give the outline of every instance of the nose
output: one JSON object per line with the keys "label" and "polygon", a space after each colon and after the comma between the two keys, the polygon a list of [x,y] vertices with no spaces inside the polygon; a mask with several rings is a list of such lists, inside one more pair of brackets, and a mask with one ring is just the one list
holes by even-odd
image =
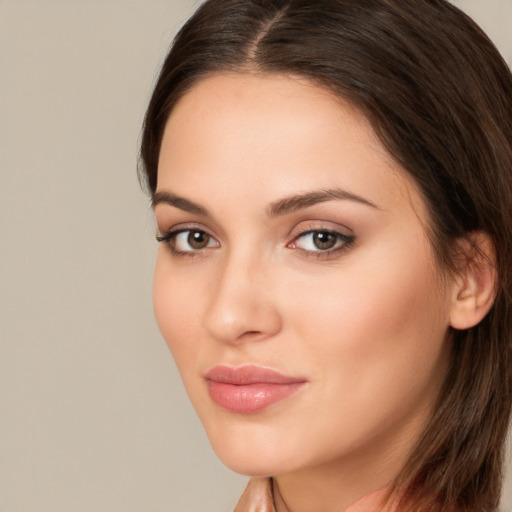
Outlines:
{"label": "nose", "polygon": [[262,263],[242,257],[237,259],[230,257],[220,268],[216,281],[210,292],[210,299],[204,318],[204,328],[212,338],[223,343],[236,344],[251,340],[265,340],[275,335],[281,330],[282,324],[281,316],[276,303],[273,299],[274,291],[269,273],[265,269]]}

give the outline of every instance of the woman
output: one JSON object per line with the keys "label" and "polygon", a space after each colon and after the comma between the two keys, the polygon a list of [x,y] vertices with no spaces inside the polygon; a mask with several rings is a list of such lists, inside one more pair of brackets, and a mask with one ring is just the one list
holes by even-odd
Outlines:
{"label": "woman", "polygon": [[511,396],[511,271],[508,257],[512,250],[512,75],[496,50],[474,22],[443,0],[207,0],[179,33],[164,64],[146,115],[141,152],[143,176],[152,196],[161,244],[155,270],[154,299],[157,322],[174,356],[188,392],[217,454],[233,470],[253,477],[236,511],[302,511],[495,511],[499,501],[503,444],[507,430]]}

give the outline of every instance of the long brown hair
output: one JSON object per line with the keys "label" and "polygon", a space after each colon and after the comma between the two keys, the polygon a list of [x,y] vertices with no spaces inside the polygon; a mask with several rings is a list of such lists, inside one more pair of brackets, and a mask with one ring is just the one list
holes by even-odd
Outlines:
{"label": "long brown hair", "polygon": [[430,212],[429,234],[441,265],[452,269],[454,241],[469,237],[476,230],[486,231],[495,246],[498,285],[494,306],[481,323],[469,330],[451,332],[453,344],[451,364],[434,414],[394,484],[408,510],[419,512],[463,511],[488,512],[496,510],[500,496],[503,448],[510,413],[512,385],[512,266],[509,259],[512,254],[512,75],[495,47],[472,20],[444,0],[207,0],[178,34],[164,64],[148,108],[143,129],[141,149],[141,174],[151,194],[156,190],[159,149],[167,119],[176,102],[200,79],[215,72],[274,73],[302,76],[353,103],[366,115],[386,149],[417,182]]}

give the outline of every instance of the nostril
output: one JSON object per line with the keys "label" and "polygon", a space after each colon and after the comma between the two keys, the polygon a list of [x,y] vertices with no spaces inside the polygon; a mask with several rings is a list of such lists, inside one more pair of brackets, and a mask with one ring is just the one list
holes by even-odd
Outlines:
{"label": "nostril", "polygon": [[265,331],[259,330],[247,330],[239,335],[234,342],[238,343],[249,342],[254,342],[261,341],[267,338],[272,332],[265,333]]}
{"label": "nostril", "polygon": [[236,341],[241,342],[245,340],[246,341],[253,340],[251,341],[256,341],[260,339],[265,337],[265,335],[262,331],[254,330],[249,330],[251,331],[246,331],[239,335]]}

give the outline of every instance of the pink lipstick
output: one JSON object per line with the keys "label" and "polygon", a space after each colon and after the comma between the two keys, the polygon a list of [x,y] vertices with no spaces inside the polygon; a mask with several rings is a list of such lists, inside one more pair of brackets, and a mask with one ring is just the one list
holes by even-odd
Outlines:
{"label": "pink lipstick", "polygon": [[205,376],[211,398],[217,405],[231,412],[242,414],[249,414],[261,411],[274,404],[291,396],[301,389],[307,383],[305,379],[285,376],[276,371],[252,365],[235,368],[224,366],[217,366],[208,371]]}

